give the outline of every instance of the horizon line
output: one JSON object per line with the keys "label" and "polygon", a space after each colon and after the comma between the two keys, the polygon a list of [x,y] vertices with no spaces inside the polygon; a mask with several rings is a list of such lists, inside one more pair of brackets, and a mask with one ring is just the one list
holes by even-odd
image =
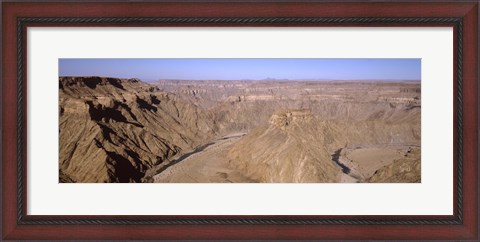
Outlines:
{"label": "horizon line", "polygon": [[333,79],[311,78],[301,78],[297,79],[279,78],[275,78],[253,79],[182,79],[170,78],[164,79],[160,78],[152,81],[147,81],[141,78],[135,77],[125,77],[103,76],[89,75],[85,75],[79,76],[73,75],[60,76],[59,74],[59,78],[70,77],[97,77],[106,78],[129,79],[137,79],[148,83],[162,81],[414,81],[421,82],[421,79]]}

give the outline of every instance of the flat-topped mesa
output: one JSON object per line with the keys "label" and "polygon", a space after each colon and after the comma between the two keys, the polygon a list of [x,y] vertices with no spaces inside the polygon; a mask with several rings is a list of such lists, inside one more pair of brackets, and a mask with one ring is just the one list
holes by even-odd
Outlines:
{"label": "flat-topped mesa", "polygon": [[269,123],[283,130],[285,130],[289,125],[302,122],[309,121],[313,119],[313,114],[312,114],[310,109],[293,109],[295,110],[290,110],[278,112],[272,115],[269,120]]}

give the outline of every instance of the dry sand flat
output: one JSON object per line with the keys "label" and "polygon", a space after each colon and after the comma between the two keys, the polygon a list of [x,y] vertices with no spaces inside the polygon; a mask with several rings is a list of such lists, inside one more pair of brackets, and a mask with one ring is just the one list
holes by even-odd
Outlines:
{"label": "dry sand flat", "polygon": [[391,165],[396,161],[408,156],[413,149],[417,149],[415,145],[410,146],[406,145],[380,145],[378,146],[368,146],[362,147],[358,146],[354,148],[344,148],[340,154],[339,162],[348,168],[349,170],[348,174],[344,173],[340,175],[340,181],[346,183],[365,182],[373,176],[378,170]]}
{"label": "dry sand flat", "polygon": [[406,151],[400,150],[393,147],[373,147],[369,148],[363,148],[355,149],[351,150],[347,149],[345,154],[346,158],[350,160],[354,163],[358,164],[357,171],[364,177],[371,177],[374,173],[377,170],[384,166],[389,165],[398,159],[404,156]]}
{"label": "dry sand flat", "polygon": [[207,146],[197,152],[193,152],[187,157],[173,164],[159,174],[153,177],[155,183],[219,183],[245,183],[253,181],[245,177],[237,171],[230,168],[228,163],[227,154],[235,142],[236,143],[244,134],[242,133],[237,133],[223,137],[212,142]]}

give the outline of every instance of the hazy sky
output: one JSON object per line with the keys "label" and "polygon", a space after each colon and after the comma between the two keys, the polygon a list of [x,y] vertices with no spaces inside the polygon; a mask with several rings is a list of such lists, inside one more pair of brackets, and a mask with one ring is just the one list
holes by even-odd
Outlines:
{"label": "hazy sky", "polygon": [[237,80],[248,79],[257,80],[269,78],[294,80],[301,79],[348,80],[421,80],[421,59],[304,59],[293,59],[289,58],[283,59],[222,59],[181,58],[167,59],[59,59],[59,76],[103,76],[125,78],[138,78],[145,81],[151,81],[163,79],[208,80]]}

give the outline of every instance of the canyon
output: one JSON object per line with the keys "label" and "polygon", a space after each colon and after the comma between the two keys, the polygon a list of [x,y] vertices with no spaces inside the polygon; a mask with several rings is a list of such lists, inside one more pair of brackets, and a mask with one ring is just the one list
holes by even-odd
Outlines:
{"label": "canyon", "polygon": [[348,81],[288,80],[162,80],[154,82],[144,82],[138,79],[125,79],[105,77],[67,77],[59,77],[59,182],[97,183],[104,182],[215,183],[414,183],[421,182],[421,85],[419,81],[372,81],[366,80]]}

